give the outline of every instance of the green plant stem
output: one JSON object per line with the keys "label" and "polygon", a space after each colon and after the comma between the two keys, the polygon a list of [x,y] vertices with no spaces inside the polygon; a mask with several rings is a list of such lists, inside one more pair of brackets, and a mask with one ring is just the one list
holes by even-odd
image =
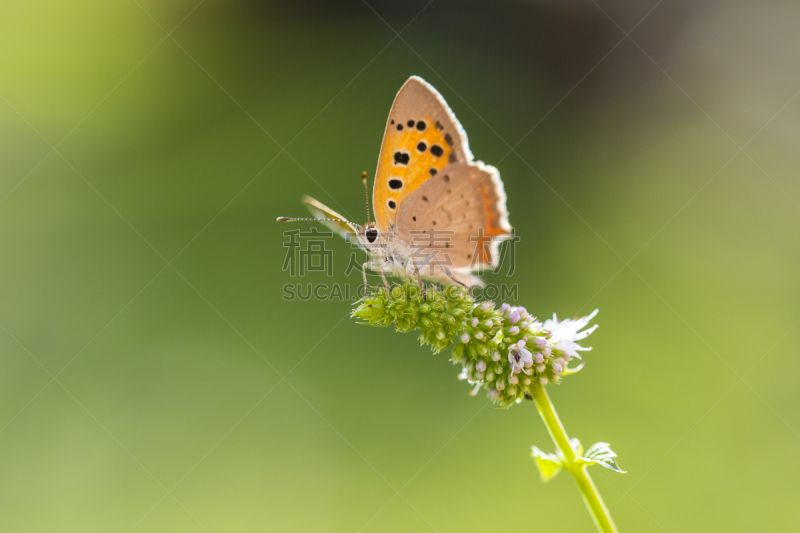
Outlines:
{"label": "green plant stem", "polygon": [[585,503],[591,514],[599,531],[605,533],[617,533],[616,527],[598,491],[586,469],[587,465],[577,464],[576,456],[570,445],[568,436],[555,410],[551,401],[544,388],[540,384],[535,384],[530,387],[539,412],[555,444],[565,458],[566,463],[565,469],[569,471],[577,483]]}

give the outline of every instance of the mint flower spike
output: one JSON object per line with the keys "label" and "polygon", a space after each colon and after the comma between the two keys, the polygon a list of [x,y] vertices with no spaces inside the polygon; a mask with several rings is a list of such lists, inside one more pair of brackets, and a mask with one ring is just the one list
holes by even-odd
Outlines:
{"label": "mint flower spike", "polygon": [[397,331],[406,332],[418,329],[420,344],[429,344],[436,354],[453,344],[451,360],[463,367],[459,377],[472,385],[472,396],[482,389],[486,390],[488,398],[501,407],[508,407],[525,399],[532,399],[532,384],[560,383],[563,377],[581,370],[583,363],[571,369],[568,364],[574,359],[581,359],[578,352],[591,349],[577,344],[594,330],[596,326],[582,331],[597,312],[579,319],[559,321],[556,316],[542,323],[529,314],[525,308],[504,303],[498,308],[490,301],[478,303],[465,288],[451,285],[443,289],[436,286],[426,288],[425,293],[416,285],[410,282],[393,287],[389,296],[382,288],[369,290],[352,311],[352,315],[363,323],[383,327],[394,325]]}
{"label": "mint flower spike", "polygon": [[606,442],[595,443],[585,454],[578,440],[569,438],[544,388],[549,383],[559,383],[564,376],[580,371],[584,362],[571,369],[568,364],[574,359],[582,360],[578,352],[592,349],[578,344],[595,330],[597,325],[585,329],[598,310],[583,318],[559,320],[556,315],[542,323],[530,315],[524,307],[517,307],[504,303],[498,308],[490,301],[477,303],[465,288],[453,285],[443,289],[436,286],[427,287],[424,293],[416,284],[407,283],[393,287],[388,295],[383,287],[376,289],[369,288],[363,298],[357,302],[351,315],[365,324],[386,327],[392,325],[401,333],[419,329],[420,344],[429,344],[435,354],[452,345],[452,362],[463,366],[458,378],[472,385],[472,396],[482,389],[487,390],[487,397],[499,407],[508,407],[525,399],[533,400],[556,446],[556,454],[548,454],[533,446],[532,453],[544,481],[550,479],[562,469],[568,471],[574,478],[599,531],[606,533],[617,533],[614,523],[587,470],[588,465],[597,465],[616,472],[623,472],[616,463],[616,455]]}

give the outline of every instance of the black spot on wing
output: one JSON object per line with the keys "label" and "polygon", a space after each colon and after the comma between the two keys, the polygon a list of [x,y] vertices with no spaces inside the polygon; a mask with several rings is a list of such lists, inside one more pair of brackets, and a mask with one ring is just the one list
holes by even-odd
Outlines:
{"label": "black spot on wing", "polygon": [[391,178],[388,183],[390,188],[394,190],[396,190],[402,188],[403,184],[401,180],[396,178]]}
{"label": "black spot on wing", "polygon": [[426,143],[421,141],[421,142],[418,143],[417,148],[418,151],[423,152],[427,149],[427,147]]}
{"label": "black spot on wing", "polygon": [[409,128],[413,128],[415,123],[415,121],[413,120],[409,120],[408,119],[407,124]]}
{"label": "black spot on wing", "polygon": [[393,200],[389,200],[388,203],[388,207],[391,209],[395,209],[396,205],[395,201]]}
{"label": "black spot on wing", "polygon": [[437,169],[432,167],[432,168],[429,169],[431,176],[435,175],[437,173]]}
{"label": "black spot on wing", "polygon": [[402,131],[403,129],[403,125],[401,124],[397,124],[397,129],[398,131]]}
{"label": "black spot on wing", "polygon": [[437,120],[435,124],[436,129],[440,131],[444,129],[444,127],[441,123],[441,122]]}
{"label": "black spot on wing", "polygon": [[442,156],[444,152],[442,147],[438,145],[435,144],[430,147],[430,153],[437,157],[441,157]]}
{"label": "black spot on wing", "polygon": [[410,157],[408,153],[404,153],[400,151],[398,151],[394,153],[394,162],[395,164],[406,165],[408,164]]}
{"label": "black spot on wing", "polygon": [[443,178],[445,182],[450,182],[450,178],[449,175],[445,175]]}
{"label": "black spot on wing", "polygon": [[452,147],[454,143],[452,136],[448,133],[446,133],[445,136],[445,140],[448,145]]}
{"label": "black spot on wing", "polygon": [[418,121],[416,126],[417,130],[422,131],[424,131],[425,130],[427,126],[425,122],[423,121]]}

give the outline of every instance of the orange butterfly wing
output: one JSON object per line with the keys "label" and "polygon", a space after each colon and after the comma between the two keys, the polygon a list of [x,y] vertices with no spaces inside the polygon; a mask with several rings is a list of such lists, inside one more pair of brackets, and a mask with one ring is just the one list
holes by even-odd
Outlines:
{"label": "orange butterfly wing", "polygon": [[394,101],[388,118],[380,153],[373,191],[373,209],[378,229],[382,232],[387,232],[394,226],[399,208],[403,201],[429,179],[450,163],[471,162],[473,158],[468,146],[466,133],[440,94],[429,84],[417,76],[412,76],[401,88]]}

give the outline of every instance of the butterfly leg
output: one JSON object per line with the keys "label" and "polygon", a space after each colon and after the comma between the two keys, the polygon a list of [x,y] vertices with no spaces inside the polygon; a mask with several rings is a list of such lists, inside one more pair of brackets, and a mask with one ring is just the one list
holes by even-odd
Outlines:
{"label": "butterfly leg", "polygon": [[[366,270],[370,263],[367,262],[362,264],[362,273],[364,285],[365,294],[368,287]],[[379,270],[385,289],[388,300],[390,297],[390,287],[388,282],[382,270]]]}
{"label": "butterfly leg", "polygon": [[391,293],[389,284],[382,269],[379,271],[385,288],[387,299],[390,299],[391,297],[390,295]]}
{"label": "butterfly leg", "polygon": [[413,254],[409,254],[408,258],[404,266],[404,270],[407,265],[409,260],[413,266],[417,284],[422,292],[423,301],[427,301],[427,297],[425,287],[422,281],[419,269],[413,256]]}
{"label": "butterfly leg", "polygon": [[455,278],[449,268],[445,267],[442,267],[443,270],[448,277],[456,283],[469,290],[470,288],[469,286]]}

